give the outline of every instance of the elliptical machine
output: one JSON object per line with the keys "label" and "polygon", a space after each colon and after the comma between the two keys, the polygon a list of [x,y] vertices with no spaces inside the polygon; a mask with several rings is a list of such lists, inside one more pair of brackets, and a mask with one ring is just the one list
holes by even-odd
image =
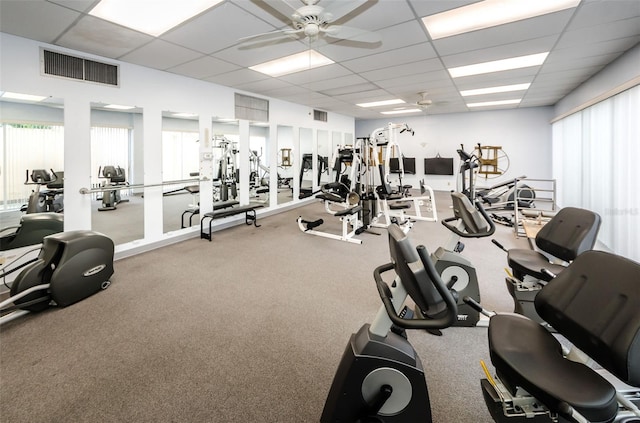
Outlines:
{"label": "elliptical machine", "polygon": [[86,230],[78,230],[49,235],[43,239],[43,245],[37,258],[28,261],[12,269],[0,274],[0,279],[23,268],[10,287],[10,297],[0,304],[0,325],[28,312],[40,312],[52,306],[65,307],[86,298],[110,285],[109,279],[113,273],[114,244],[111,239],[99,233]]}
{"label": "elliptical machine", "polygon": [[126,181],[125,170],[118,166],[107,165],[103,167],[99,168],[99,177],[107,180],[107,182],[103,185],[104,189],[102,193],[102,207],[98,208],[99,211],[106,211],[115,210],[118,204],[124,202],[128,202],[130,199],[122,199],[121,194],[119,189],[114,189],[111,187],[125,186],[127,185]]}
{"label": "elliptical machine", "polygon": [[32,214],[26,214],[21,217],[19,226],[6,227],[0,230],[0,234],[11,230],[13,231],[0,236],[0,251],[4,251],[42,243],[44,237],[56,233],[62,232],[64,229],[63,215],[58,213],[36,213]]}
{"label": "elliptical machine", "polygon": [[[407,339],[404,331],[395,332],[394,325],[408,329],[441,329],[451,326],[456,320],[457,308],[453,293],[447,288],[434,267],[424,246],[413,247],[408,237],[396,223],[388,226],[391,262],[375,269],[374,276],[379,294],[383,303],[373,323],[363,325],[358,332],[352,335],[337,370],[322,413],[321,422],[431,422],[430,402],[422,364],[418,354]],[[423,310],[431,311],[434,318],[429,320],[408,318],[408,308],[403,304],[409,297]],[[382,275],[393,270],[396,277],[391,285],[383,280]]]}

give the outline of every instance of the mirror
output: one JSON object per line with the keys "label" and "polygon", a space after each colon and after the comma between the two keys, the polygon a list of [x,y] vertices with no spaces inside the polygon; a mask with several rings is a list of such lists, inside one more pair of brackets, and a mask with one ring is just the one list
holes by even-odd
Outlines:
{"label": "mirror", "polygon": [[237,120],[233,119],[214,118],[212,123],[213,175],[213,199],[214,209],[220,207],[237,206],[240,200],[239,193],[239,128]]}
{"label": "mirror", "polygon": [[99,103],[91,103],[91,188],[99,191],[92,195],[91,217],[92,229],[110,237],[116,245],[144,238],[144,201],[142,188],[129,188],[130,185],[144,185],[143,148],[143,132],[142,109],[136,107]]}
{"label": "mirror", "polygon": [[[198,115],[190,113],[162,111],[162,170],[163,192],[163,232],[165,233],[199,224],[199,197],[200,193],[199,178],[199,122]],[[172,181],[181,181],[171,184],[165,184]]]}
{"label": "mirror", "polygon": [[293,128],[289,126],[282,126],[278,125],[277,129],[278,167],[278,173],[277,204],[282,204],[293,201],[293,190],[294,186],[293,179],[295,171],[293,167],[294,163],[293,153],[294,149]]}
{"label": "mirror", "polygon": [[308,128],[300,128],[299,136],[300,140],[299,159],[298,163],[300,163],[298,172],[299,174],[300,198],[305,198],[310,196],[314,190],[314,185],[318,186],[319,178],[314,177],[314,172],[318,171],[319,167],[313,165],[313,131]]}
{"label": "mirror", "polygon": [[270,200],[270,187],[269,183],[270,177],[270,157],[269,128],[268,124],[260,123],[250,123],[249,154],[249,178],[250,202],[268,207]]}
{"label": "mirror", "polygon": [[[18,248],[41,243],[42,235],[34,236],[35,232],[43,228],[33,228],[34,222],[23,222],[21,230],[17,234],[17,228],[25,216],[45,212],[54,212],[48,234],[63,231],[64,187],[64,106],[62,99],[20,93],[0,92],[0,114],[2,118],[0,125],[0,166],[2,177],[0,188],[0,239],[0,267],[10,261]],[[6,254],[10,250],[15,250]]]}

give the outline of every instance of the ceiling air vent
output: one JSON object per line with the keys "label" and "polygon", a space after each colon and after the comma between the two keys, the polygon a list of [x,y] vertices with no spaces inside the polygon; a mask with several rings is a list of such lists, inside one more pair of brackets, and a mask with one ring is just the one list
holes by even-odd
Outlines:
{"label": "ceiling air vent", "polygon": [[327,122],[328,118],[328,113],[325,111],[315,110],[314,108],[313,113],[313,119],[317,121]]}
{"label": "ceiling air vent", "polygon": [[86,81],[115,86],[119,86],[119,70],[117,65],[113,65],[73,56],[42,49],[41,61],[43,74]]}
{"label": "ceiling air vent", "polygon": [[235,119],[242,119],[259,122],[269,122],[269,101],[264,99],[244,95],[235,93]]}

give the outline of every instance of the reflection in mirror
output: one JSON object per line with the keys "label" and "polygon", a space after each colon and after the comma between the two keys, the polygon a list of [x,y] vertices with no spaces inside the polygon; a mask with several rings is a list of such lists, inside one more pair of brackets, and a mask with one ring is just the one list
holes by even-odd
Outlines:
{"label": "reflection in mirror", "polygon": [[270,196],[269,176],[270,170],[269,128],[268,124],[258,123],[253,123],[250,125],[249,156],[249,164],[250,168],[249,175],[250,202],[269,206]]}
{"label": "reflection in mirror", "polygon": [[[189,113],[164,111],[162,121],[162,174],[163,186],[163,233],[199,224],[199,194],[200,190],[199,181],[199,120],[196,114]],[[171,181],[183,181],[172,184],[165,184]]]}
{"label": "reflection in mirror", "polygon": [[[0,92],[0,169],[2,169],[2,181],[0,185],[0,271],[13,268],[23,262],[20,256],[42,242],[43,236],[63,231],[64,184],[64,108],[62,99],[9,92]],[[15,274],[4,282],[9,283]]]}
{"label": "reflection in mirror", "polygon": [[91,188],[98,191],[92,195],[91,221],[93,230],[103,233],[112,239],[116,245],[144,238],[144,202],[142,188],[130,189],[129,185],[142,185],[144,172],[142,156],[143,149],[142,110],[136,107],[99,103],[91,103]]}
{"label": "reflection in mirror", "polygon": [[239,151],[239,128],[237,120],[232,119],[214,118],[213,123],[213,135],[212,139],[213,155],[213,206],[214,210],[222,209],[239,205],[239,159],[238,155]]}
{"label": "reflection in mirror", "polygon": [[278,164],[278,191],[277,204],[282,204],[288,202],[293,201],[293,179],[295,172],[293,168],[293,153],[294,149],[293,130],[291,126],[277,126]]}
{"label": "reflection in mirror", "polygon": [[[300,132],[299,136],[300,140],[300,152],[299,161],[300,165],[299,174],[300,194],[300,198],[305,198],[311,195],[313,191],[314,183],[313,148],[313,131],[308,128],[300,128]],[[315,183],[319,183],[319,178]],[[316,170],[320,170],[318,167]]]}

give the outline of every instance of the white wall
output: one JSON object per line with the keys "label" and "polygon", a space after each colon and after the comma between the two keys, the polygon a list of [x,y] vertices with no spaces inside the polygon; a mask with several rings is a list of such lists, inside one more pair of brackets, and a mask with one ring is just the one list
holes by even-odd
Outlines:
{"label": "white wall", "polygon": [[[79,188],[90,186],[88,163],[90,155],[89,136],[91,122],[90,105],[94,103],[119,104],[136,106],[143,109],[142,122],[139,129],[143,134],[144,156],[144,183],[161,182],[161,158],[157,157],[161,141],[162,111],[178,111],[194,113],[200,116],[200,139],[206,139],[214,134],[211,122],[214,117],[231,117],[235,116],[234,95],[237,90],[227,87],[92,55],[6,34],[0,32],[0,48],[3,58],[0,62],[0,90],[22,93],[43,95],[64,99],[65,147],[65,230],[90,229],[90,199],[79,192]],[[40,66],[40,51],[42,47],[63,53],[120,65],[120,87],[115,87],[41,75]],[[296,127],[319,128],[346,133],[354,133],[354,118],[329,112],[328,123],[313,121],[310,108],[267,97],[270,103],[270,123]],[[162,241],[162,214],[152,212],[161,200],[161,190],[145,190],[145,202],[151,207],[145,207],[145,238],[142,243],[147,244]],[[203,212],[208,211],[206,202],[203,206]],[[250,131],[246,131],[247,144]],[[205,165],[212,167],[210,159]],[[205,183],[201,189],[208,189]]]}
{"label": "white wall", "polygon": [[[466,151],[471,152],[477,144],[500,146],[509,158],[510,164],[505,174],[495,179],[477,178],[477,186],[488,186],[523,175],[538,179],[550,179],[552,174],[551,169],[551,130],[550,121],[553,111],[552,107],[536,107],[519,109],[488,111],[480,111],[456,114],[426,115],[400,118],[356,121],[356,137],[368,137],[374,129],[385,126],[389,123],[406,123],[416,132],[413,137],[406,132],[398,135],[397,139],[404,157],[416,157],[416,176],[405,176],[406,182],[417,188],[421,179],[435,190],[451,190],[456,188],[457,174],[460,162],[456,151],[463,143]],[[424,175],[424,158],[433,157],[438,153],[443,157],[454,157],[454,176]]]}

